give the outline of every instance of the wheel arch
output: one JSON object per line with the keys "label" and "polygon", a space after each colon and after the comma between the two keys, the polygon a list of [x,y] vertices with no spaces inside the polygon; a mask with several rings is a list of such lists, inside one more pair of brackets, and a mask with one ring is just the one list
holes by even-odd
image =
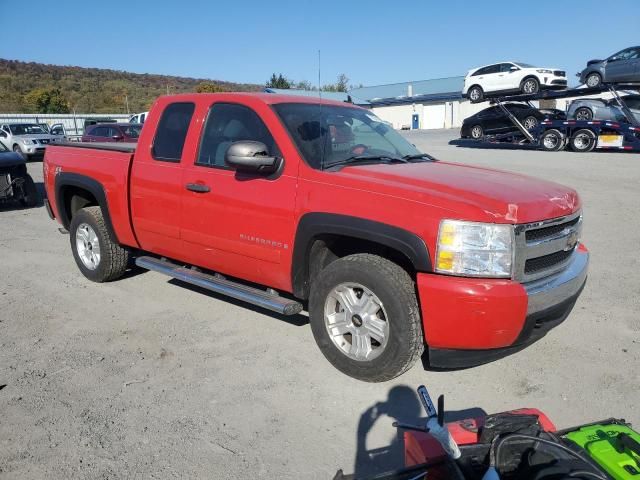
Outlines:
{"label": "wheel arch", "polygon": [[419,236],[407,230],[380,222],[345,215],[325,213],[308,213],[301,218],[297,229],[292,261],[292,284],[293,292],[296,297],[304,299],[308,298],[311,281],[323,268],[333,261],[344,256],[356,253],[375,253],[395,262],[413,275],[420,271],[427,272],[432,270],[431,261],[426,244]]}
{"label": "wheel arch", "polygon": [[540,77],[539,79],[535,74],[527,74],[520,82],[520,89],[522,89],[524,85],[525,82],[530,79],[534,79],[539,83],[537,84],[541,85]]}
{"label": "wheel arch", "polygon": [[117,237],[113,228],[109,212],[107,199],[102,185],[94,179],[80,174],[61,172],[56,176],[55,183],[55,198],[59,217],[62,224],[65,229],[69,229],[72,218],[75,212],[87,206],[99,206],[101,210],[109,234],[117,241]]}

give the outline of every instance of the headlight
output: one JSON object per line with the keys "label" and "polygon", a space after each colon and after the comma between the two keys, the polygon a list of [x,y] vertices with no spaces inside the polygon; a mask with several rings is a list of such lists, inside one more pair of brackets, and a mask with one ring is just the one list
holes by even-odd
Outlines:
{"label": "headlight", "polygon": [[536,72],[544,74],[549,74],[553,73],[552,70],[546,69],[537,69]]}
{"label": "headlight", "polygon": [[22,139],[22,143],[25,145],[31,145],[37,143],[37,141],[36,140],[26,139]]}
{"label": "headlight", "polygon": [[451,220],[443,220],[440,225],[436,255],[435,272],[453,275],[483,277],[510,278],[512,273],[512,262],[514,230],[512,225],[490,224]]}

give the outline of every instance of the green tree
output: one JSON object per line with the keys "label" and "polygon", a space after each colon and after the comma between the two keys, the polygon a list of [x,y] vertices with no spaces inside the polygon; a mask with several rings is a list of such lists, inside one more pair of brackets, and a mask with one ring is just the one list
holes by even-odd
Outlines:
{"label": "green tree", "polygon": [[284,77],[281,73],[277,75],[273,73],[270,79],[266,83],[266,88],[270,88],[291,89],[291,81]]}
{"label": "green tree", "polygon": [[197,93],[217,93],[226,91],[226,89],[219,85],[215,83],[211,82],[202,82],[197,85],[196,90]]}
{"label": "green tree", "polygon": [[298,81],[295,85],[296,90],[297,89],[306,90],[316,90],[316,86],[315,88],[309,81],[303,80],[302,81]]}
{"label": "green tree", "polygon": [[30,110],[31,110],[35,113],[69,113],[69,105],[67,99],[64,97],[59,88],[38,88],[31,91],[24,96],[24,102]]}
{"label": "green tree", "polygon": [[344,73],[338,75],[336,84],[327,84],[323,86],[323,90],[327,91],[336,92],[347,92],[349,79]]}

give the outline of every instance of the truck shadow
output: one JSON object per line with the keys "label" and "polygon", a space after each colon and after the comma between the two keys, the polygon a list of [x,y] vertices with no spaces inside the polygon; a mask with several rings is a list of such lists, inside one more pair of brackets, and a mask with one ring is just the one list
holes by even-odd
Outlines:
{"label": "truck shadow", "polygon": [[173,278],[167,281],[169,283],[212,298],[264,315],[287,323],[294,326],[299,327],[306,326],[309,322],[308,316],[306,316],[306,310],[302,313],[288,316],[279,314],[232,298],[227,296],[215,293],[203,288]]}
{"label": "truck shadow", "polygon": [[[393,386],[389,391],[385,401],[376,403],[362,413],[359,420],[356,436],[357,447],[354,465],[354,479],[377,474],[382,472],[399,469],[405,466],[405,454],[404,431],[397,428],[389,446],[375,448],[368,448],[367,443],[368,437],[376,422],[381,419],[390,425],[395,421],[407,424],[418,425],[424,425],[426,421],[425,413],[422,407],[415,390],[405,385]],[[480,408],[476,407],[457,411],[445,412],[445,422],[453,422],[468,418],[485,416],[486,412]]]}

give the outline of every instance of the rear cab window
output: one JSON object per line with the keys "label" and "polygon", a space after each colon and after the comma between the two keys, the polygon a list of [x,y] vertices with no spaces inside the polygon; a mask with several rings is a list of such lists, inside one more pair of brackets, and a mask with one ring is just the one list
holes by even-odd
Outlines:
{"label": "rear cab window", "polygon": [[166,106],[159,121],[153,143],[152,152],[152,156],[155,160],[173,162],[180,162],[181,159],[185,141],[195,108],[194,103],[188,102],[176,102]]}

